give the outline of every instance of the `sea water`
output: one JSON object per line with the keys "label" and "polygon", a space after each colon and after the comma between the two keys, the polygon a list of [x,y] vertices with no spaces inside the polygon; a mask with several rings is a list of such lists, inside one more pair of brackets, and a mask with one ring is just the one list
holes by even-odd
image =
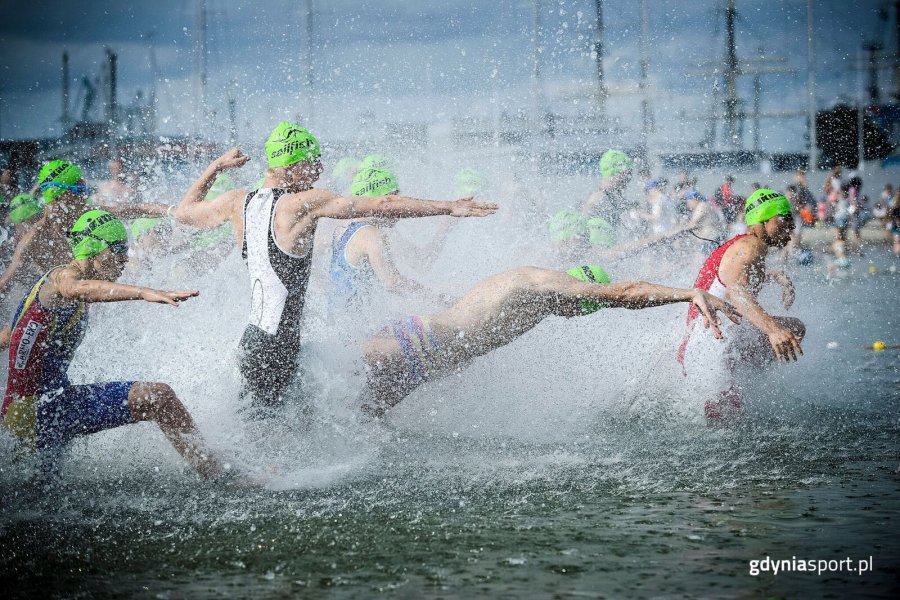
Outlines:
{"label": "sea water", "polygon": [[[277,421],[255,422],[243,418],[235,353],[248,308],[245,267],[235,251],[215,270],[185,275],[173,257],[122,278],[159,287],[201,289],[201,295],[176,309],[136,302],[92,307],[92,327],[69,372],[74,382],[131,379],[169,382],[188,407],[210,445],[235,467],[269,480],[265,489],[242,489],[199,481],[151,423],[139,424],[77,440],[63,463],[63,483],[48,491],[35,487],[30,464],[4,460],[0,477],[0,562],[8,595],[93,596],[97,595],[175,597],[291,595],[440,597],[566,595],[717,597],[775,596],[878,597],[897,591],[900,545],[897,540],[900,373],[897,349],[875,352],[865,347],[877,339],[900,344],[896,305],[899,277],[888,269],[898,261],[883,247],[871,247],[838,279],[828,272],[823,255],[810,267],[787,266],[797,286],[797,300],[790,312],[780,308],[777,290],[767,289],[762,300],[773,313],[797,316],[808,325],[801,361],[741,376],[747,404],[742,419],[728,427],[709,426],[702,417],[704,394],[686,383],[673,356],[684,327],[684,304],[641,311],[605,310],[583,319],[549,318],[529,333],[458,373],[419,389],[379,423],[359,422],[354,401],[363,382],[357,349],[335,342],[323,298],[324,282],[314,274],[309,293],[303,381],[294,388],[291,405]],[[529,215],[524,211],[455,224],[446,253],[422,279],[442,292],[460,294],[480,277],[519,264],[542,264],[541,246],[526,256]],[[688,287],[700,261],[698,256],[624,260],[608,265],[614,280],[641,279]],[[750,573],[751,561],[766,559],[872,559],[872,573]],[[11,457],[11,441],[4,436],[1,448]]]}

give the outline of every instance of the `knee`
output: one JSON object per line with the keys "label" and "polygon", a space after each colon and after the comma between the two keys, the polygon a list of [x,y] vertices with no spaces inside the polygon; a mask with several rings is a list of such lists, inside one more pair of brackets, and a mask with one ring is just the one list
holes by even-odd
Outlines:
{"label": "knee", "polygon": [[376,336],[365,341],[362,346],[363,360],[368,370],[378,370],[383,364],[390,351],[390,340],[386,339],[382,336]]}
{"label": "knee", "polygon": [[167,413],[180,404],[174,391],[168,384],[160,383],[141,382],[135,384],[130,391],[128,399],[133,415],[139,420],[156,418],[161,414]]}

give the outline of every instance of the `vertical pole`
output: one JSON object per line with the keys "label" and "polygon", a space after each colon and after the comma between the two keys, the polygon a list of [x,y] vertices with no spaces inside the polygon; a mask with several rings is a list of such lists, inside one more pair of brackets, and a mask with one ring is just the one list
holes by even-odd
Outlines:
{"label": "vertical pole", "polygon": [[864,139],[864,111],[865,103],[863,95],[863,76],[862,74],[864,62],[864,57],[861,51],[857,54],[858,76],[858,94],[857,101],[858,105],[857,112],[857,134],[858,160],[857,169],[861,171],[864,163],[864,152],[865,148]]}
{"label": "vertical pole", "polygon": [[227,100],[228,104],[229,130],[229,145],[234,148],[237,144],[237,132],[236,109],[236,94],[237,84],[236,80],[232,79],[228,88]]}
{"label": "vertical pole", "polygon": [[541,4],[540,0],[535,0],[533,4],[533,68],[532,72],[533,84],[533,93],[537,111],[546,128],[550,130],[550,117],[547,110],[543,87],[542,72],[542,53],[543,31],[541,16],[540,12],[541,8]]}
{"label": "vertical pole", "polygon": [[606,103],[608,96],[608,92],[605,80],[603,62],[603,38],[604,28],[603,21],[602,0],[595,0],[596,12],[596,30],[594,46],[594,53],[596,64],[598,83],[598,101],[597,105],[598,113],[602,120],[605,116]]}
{"label": "vertical pole", "polygon": [[108,59],[109,77],[109,102],[107,106],[107,119],[110,124],[116,125],[118,120],[117,93],[117,55],[110,48],[106,49]]}
{"label": "vertical pole", "polygon": [[69,56],[67,51],[64,51],[62,57],[62,116],[61,121],[64,134],[68,129],[70,121],[69,112],[69,87],[70,83],[69,68]]}
{"label": "vertical pole", "polygon": [[738,102],[737,97],[737,86],[738,64],[736,52],[735,33],[735,23],[736,15],[735,0],[729,0],[726,12],[726,21],[727,41],[726,54],[725,77],[726,88],[725,93],[725,112],[727,144],[732,147],[736,145],[738,140],[737,127],[738,116],[737,111]]}
{"label": "vertical pole", "polygon": [[649,68],[649,54],[648,50],[649,38],[649,12],[647,0],[640,0],[641,25],[640,46],[640,78],[639,85],[642,97],[641,104],[642,142],[645,152],[647,152],[648,140],[652,120],[650,109],[648,84]]}
{"label": "vertical pole", "polygon": [[753,144],[753,152],[758,155],[760,148],[760,115],[761,93],[761,79],[759,74],[756,74],[754,78],[754,121]]}
{"label": "vertical pole", "polygon": [[813,15],[813,0],[807,0],[807,69],[808,73],[807,90],[807,104],[809,128],[809,161],[808,170],[811,175],[818,167],[818,153],[817,140],[816,117],[817,110],[816,105],[815,64],[814,26]]}
{"label": "vertical pole", "polygon": [[314,33],[313,14],[313,5],[312,0],[306,0],[305,6],[306,10],[305,20],[306,28],[304,88],[304,97],[306,98],[305,119],[311,119],[313,112],[313,96],[312,92],[313,78],[313,37]]}
{"label": "vertical pole", "polygon": [[895,0],[894,4],[895,10],[895,23],[896,45],[894,55],[894,95],[897,100],[900,101],[900,0]]}
{"label": "vertical pole", "polygon": [[199,120],[203,129],[207,129],[208,124],[207,71],[207,11],[206,0],[198,0],[197,7],[198,29],[197,59],[198,67],[199,91]]}

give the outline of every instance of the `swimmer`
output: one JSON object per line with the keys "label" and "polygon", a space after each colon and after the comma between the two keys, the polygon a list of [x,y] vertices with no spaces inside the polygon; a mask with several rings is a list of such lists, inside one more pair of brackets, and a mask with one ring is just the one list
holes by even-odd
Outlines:
{"label": "swimmer", "polygon": [[[42,194],[45,206],[43,215],[17,243],[12,259],[0,278],[0,293],[5,293],[13,282],[19,270],[33,264],[39,272],[46,272],[51,266],[68,262],[68,234],[75,222],[83,213],[92,208],[101,208],[120,218],[159,217],[166,215],[169,206],[153,203],[122,205],[109,207],[89,204],[88,198],[90,191],[85,184],[80,169],[69,161],[53,160],[42,166],[38,176],[38,184]],[[9,343],[9,328],[0,332],[0,348]]]}
{"label": "swimmer", "polygon": [[363,352],[368,382],[362,393],[363,411],[370,416],[379,417],[425,382],[462,368],[473,359],[512,342],[549,316],[575,317],[591,314],[605,307],[640,309],[680,302],[689,302],[704,318],[704,324],[711,328],[716,339],[721,337],[715,312],[720,311],[737,323],[737,314],[723,301],[702,290],[673,288],[645,282],[610,283],[607,274],[598,266],[582,266],[563,272],[533,267],[522,267],[488,277],[477,284],[448,309],[440,314],[408,317],[396,321],[363,344]]}
{"label": "swimmer", "polygon": [[617,239],[614,229],[603,217],[593,217],[589,218],[574,210],[564,208],[553,216],[548,226],[549,232],[557,262],[564,263],[570,263],[580,256],[596,254],[612,247]]}
{"label": "swimmer", "polygon": [[284,404],[284,393],[298,368],[297,357],[300,348],[301,318],[311,266],[314,236],[319,219],[357,219],[365,217],[403,218],[448,215],[459,217],[486,216],[496,212],[496,205],[464,199],[453,201],[429,201],[399,196],[343,196],[312,186],[323,172],[319,143],[306,129],[283,121],[273,131],[266,143],[268,166],[263,188],[249,192],[235,189],[205,203],[203,199],[216,177],[224,171],[244,165],[250,159],[235,148],[214,161],[190,188],[176,210],[177,220],[200,228],[213,229],[228,221],[233,225],[236,239],[248,264],[252,292],[250,316],[240,343],[242,353],[240,367],[243,378],[242,395],[249,395],[255,408],[276,408]]}
{"label": "swimmer", "polygon": [[637,205],[632,201],[625,198],[625,191],[632,177],[633,160],[621,150],[611,150],[605,151],[600,160],[600,170],[602,177],[601,185],[599,190],[591,194],[579,212],[588,218],[601,217],[615,229],[635,229],[638,224],[635,211]]}
{"label": "swimmer", "polygon": [[[724,418],[740,410],[742,405],[739,389],[734,381],[734,370],[739,362],[796,361],[802,353],[801,342],[805,334],[805,325],[798,318],[778,316],[773,318],[759,303],[758,296],[764,282],[771,281],[783,286],[782,302],[785,308],[790,308],[794,301],[794,289],[791,280],[783,271],[766,271],[766,258],[770,248],[783,248],[790,240],[794,225],[790,204],[784,195],[774,190],[762,188],[751,194],[745,202],[745,221],[748,232],[727,240],[706,259],[694,283],[694,287],[705,290],[728,301],[744,318],[744,323],[731,337],[726,355],[726,364],[731,375],[728,385],[716,400],[709,400],[705,406],[706,415],[712,419]],[[698,312],[691,307],[687,317],[688,329],[678,351],[678,359],[683,365]]]}
{"label": "swimmer", "polygon": [[690,217],[686,224],[678,226],[667,232],[615,247],[608,253],[599,255],[608,260],[614,256],[616,257],[682,238],[696,242],[695,247],[706,256],[718,248],[724,238],[724,227],[718,212],[714,209],[703,195],[692,189],[683,195],[687,207],[690,212]]}
{"label": "swimmer", "polygon": [[33,225],[38,221],[37,217],[43,213],[44,209],[41,200],[30,194],[19,194],[13,198],[10,204],[7,220],[15,227],[15,237],[19,239],[24,236]]}
{"label": "swimmer", "polygon": [[[418,282],[401,274],[391,257],[391,241],[389,234],[399,218],[370,217],[365,219],[351,221],[346,227],[338,227],[334,233],[329,274],[334,297],[352,306],[359,304],[365,294],[366,288],[376,281],[386,290],[403,296],[424,299],[440,304],[445,301]],[[353,196],[366,197],[396,197],[400,192],[396,176],[390,171],[379,169],[367,169],[359,172],[354,179],[351,187]]]}
{"label": "swimmer", "polygon": [[116,283],[127,261],[127,235],[124,225],[107,211],[91,210],[81,215],[72,228],[70,247],[74,260],[49,270],[33,287],[16,312],[9,356],[9,374],[2,409],[2,425],[20,438],[23,445],[38,451],[43,465],[53,471],[60,453],[73,438],[141,421],[155,421],[176,450],[205,478],[214,478],[223,473],[222,464],[206,449],[189,413],[169,386],[163,383],[125,381],[76,385],[69,381],[67,373],[70,364],[85,335],[88,324],[88,310],[91,303],[137,300],[173,305],[198,295],[198,291],[164,291]]}

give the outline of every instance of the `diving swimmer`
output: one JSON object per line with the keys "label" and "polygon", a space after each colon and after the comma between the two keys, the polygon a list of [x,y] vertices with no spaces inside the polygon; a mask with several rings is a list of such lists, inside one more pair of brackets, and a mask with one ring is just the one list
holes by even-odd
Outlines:
{"label": "diving swimmer", "polygon": [[563,272],[534,267],[522,267],[488,277],[477,284],[447,310],[439,314],[407,317],[394,322],[363,344],[363,359],[366,365],[367,385],[362,394],[364,413],[378,418],[425,382],[442,376],[493,350],[510,343],[549,316],[573,317],[591,314],[604,307],[640,309],[680,302],[689,302],[704,318],[704,324],[711,328],[716,339],[721,337],[715,312],[720,311],[737,323],[737,314],[723,301],[702,290],[673,288],[646,282],[610,283],[608,275],[598,266],[582,266]]}
{"label": "diving swimmer", "polygon": [[284,392],[297,370],[297,356],[300,349],[301,317],[311,266],[314,235],[319,218],[356,219],[368,217],[401,218],[449,215],[459,217],[486,216],[496,212],[496,204],[473,202],[470,198],[451,201],[430,201],[400,196],[344,196],[312,186],[323,172],[318,141],[305,128],[282,121],[265,142],[268,167],[262,187],[252,191],[235,189],[207,202],[203,200],[216,177],[224,171],[244,165],[250,159],[235,148],[215,160],[189,189],[174,213],[179,221],[201,228],[213,229],[230,220],[248,266],[252,293],[250,315],[240,343],[241,352],[240,367],[243,379],[242,394],[250,396],[253,406],[264,409],[276,408],[284,404]]}

